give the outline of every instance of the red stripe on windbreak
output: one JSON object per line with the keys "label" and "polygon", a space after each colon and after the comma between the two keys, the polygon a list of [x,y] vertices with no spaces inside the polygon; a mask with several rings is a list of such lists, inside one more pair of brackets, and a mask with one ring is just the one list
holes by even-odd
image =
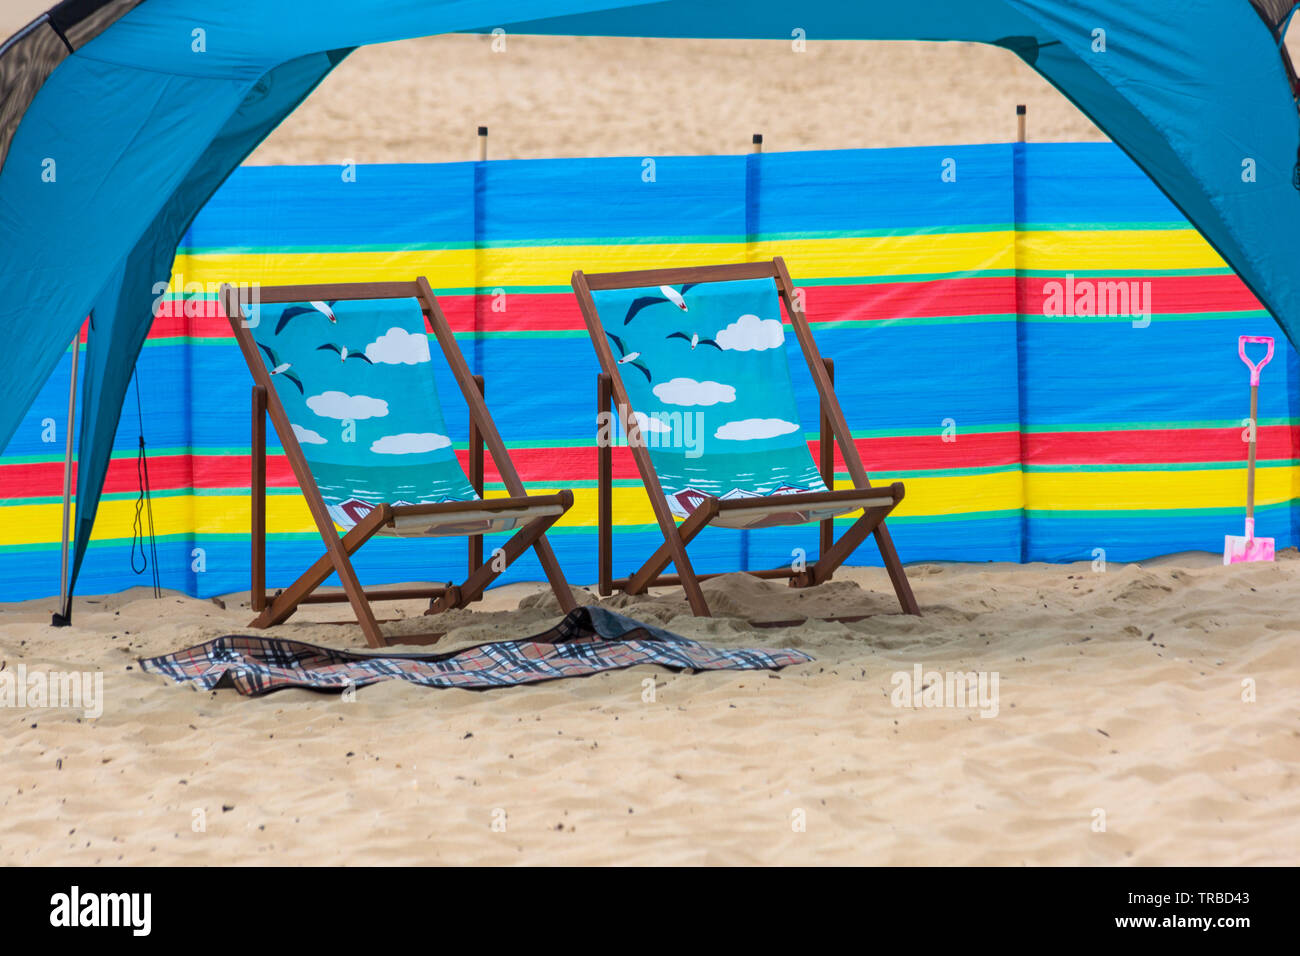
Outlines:
{"label": "red stripe on windbreak", "polygon": [[[1149,464],[1246,461],[1247,445],[1242,440],[1243,427],[1230,428],[1037,433],[1025,435],[1025,463],[1033,465],[1078,464]],[[1257,429],[1257,457],[1262,460],[1288,460],[1294,458],[1300,443],[1300,426],[1265,426]]]}
{"label": "red stripe on windbreak", "polygon": [[[149,482],[152,492],[181,488],[217,489],[248,486],[250,482],[250,458],[246,455],[214,456],[150,455],[148,459]],[[62,495],[63,462],[47,462],[0,465],[0,488],[8,490],[22,488],[26,493],[22,497]],[[138,492],[140,486],[136,458],[110,460],[103,489],[106,494]],[[270,456],[268,460],[268,485],[295,487],[296,481],[284,456]],[[77,467],[74,461],[73,480],[75,489]]]}
{"label": "red stripe on windbreak", "polygon": [[[958,437],[956,442],[944,442],[937,432],[934,436],[908,436],[859,439],[855,442],[867,471],[970,467],[993,467],[1013,463],[1018,460],[1019,444],[1015,433],[976,434]],[[596,480],[597,454],[595,447],[555,449],[516,449],[511,452],[511,457],[523,481]],[[615,479],[636,479],[639,474],[630,448],[621,445],[613,450],[612,470]],[[486,472],[488,482],[499,481],[499,475],[487,455]],[[836,471],[843,474],[847,470],[837,447],[836,452]],[[457,452],[463,467],[469,466],[467,452]],[[819,453],[817,441],[808,445],[815,459]]]}
{"label": "red stripe on windbreak", "polygon": [[[1100,283],[1128,283],[1130,294],[1130,314],[1137,309],[1132,302],[1133,283],[1139,283],[1138,291],[1145,305],[1146,299],[1145,283],[1150,283],[1150,309],[1153,314],[1207,313],[1260,310],[1264,308],[1236,274],[1202,276],[1152,276],[1077,277],[1073,280],[1075,298],[1084,293],[1083,282],[1091,283],[1095,297]],[[1067,295],[1067,276],[1061,275],[1045,277],[1019,277],[1016,286],[1020,299],[1020,312],[1027,315],[1046,315],[1046,308],[1050,303],[1059,315],[1058,303],[1048,301],[1054,292],[1063,306]]]}
{"label": "red stripe on windbreak", "polygon": [[905,317],[912,318],[961,315],[1012,314],[1016,311],[1014,280],[1010,277],[976,277],[972,278],[923,281],[799,287],[796,281],[796,289],[804,295],[805,309],[810,321],[865,321]]}
{"label": "red stripe on windbreak", "polygon": [[[1051,282],[1060,284],[1064,293],[1065,275],[1045,277],[988,277],[800,287],[810,321],[852,321],[970,315],[1046,314]],[[454,331],[577,331],[586,328],[575,300],[571,293],[506,293],[502,295],[446,295],[438,299]],[[1155,314],[1207,313],[1258,310],[1263,308],[1236,274],[1211,276],[1099,277],[1075,278],[1077,296],[1084,283],[1150,283],[1150,306]],[[155,321],[149,337],[228,337],[229,328],[216,300],[166,300]]]}

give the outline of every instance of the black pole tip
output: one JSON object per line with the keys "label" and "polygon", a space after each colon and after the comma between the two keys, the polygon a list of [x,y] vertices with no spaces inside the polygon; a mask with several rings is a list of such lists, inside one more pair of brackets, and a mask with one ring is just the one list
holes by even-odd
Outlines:
{"label": "black pole tip", "polygon": [[488,136],[488,126],[477,126],[477,134],[480,136]]}
{"label": "black pole tip", "polygon": [[1018,104],[1016,107],[1016,115],[1026,115],[1026,105],[1022,104]]}
{"label": "black pole tip", "polygon": [[755,133],[752,137],[752,143],[756,145],[761,145],[763,142],[763,134],[759,133]]}

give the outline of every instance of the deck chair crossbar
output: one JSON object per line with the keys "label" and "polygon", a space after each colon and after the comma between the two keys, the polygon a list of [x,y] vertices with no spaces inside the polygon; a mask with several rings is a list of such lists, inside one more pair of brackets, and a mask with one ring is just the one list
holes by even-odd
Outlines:
{"label": "deck chair crossbar", "polygon": [[[597,380],[598,422],[610,413],[612,403],[626,434],[638,432],[636,414],[592,292],[755,279],[773,279],[821,400],[817,469],[827,490],[781,495],[781,504],[804,506],[861,503],[862,515],[836,540],[832,518],[820,521],[820,555],[816,562],[800,571],[790,567],[749,571],[760,578],[787,579],[792,587],[807,587],[826,582],[868,535],[873,535],[903,612],[918,615],[920,611],[884,520],[903,498],[904,486],[899,481],[887,486],[872,486],[833,388],[834,362],[822,358],[782,258],[762,262],[593,274],[574,271],[572,285],[602,369]],[[664,541],[641,567],[626,579],[612,577],[612,437],[606,429],[598,434],[598,591],[607,596],[616,588],[635,595],[653,586],[681,586],[695,616],[710,616],[699,582],[715,575],[695,573],[686,549],[692,539],[726,512],[763,507],[764,499],[745,498],[725,500],[709,496],[677,525],[650,454],[643,442],[628,442]],[[834,491],[834,452],[837,444],[852,482],[853,488]],[[677,574],[662,574],[671,562]]]}
{"label": "deck chair crossbar", "polygon": [[[412,282],[343,283],[260,287],[257,296],[258,306],[317,301],[352,301],[414,298],[419,302],[427,331],[432,333],[469,409],[469,466],[465,475],[477,499],[410,504],[379,503],[340,536],[250,328],[237,289],[223,284],[220,301],[255,383],[252,390],[252,506],[251,603],[257,615],[249,626],[261,628],[283,623],[303,604],[349,601],[368,645],[382,648],[387,642],[371,607],[371,601],[430,599],[427,615],[464,607],[475,601],[499,574],[531,547],[535,552],[564,613],[576,606],[545,533],[574,503],[569,489],[548,495],[528,495],[488,410],[482,376],[473,375],[427,280],[423,276]],[[421,517],[444,518],[459,515],[527,518],[488,563],[483,560],[483,534],[468,534],[468,576],[460,585],[449,581],[435,587],[403,587],[366,590],[361,586],[350,557],[376,534],[402,520]],[[266,593],[266,421],[269,417],[325,546],[325,553],[291,584],[268,600]],[[491,455],[509,497],[484,499],[484,450]],[[433,643],[445,632],[400,636],[402,643]],[[332,573],[339,577],[342,593],[317,591]]]}

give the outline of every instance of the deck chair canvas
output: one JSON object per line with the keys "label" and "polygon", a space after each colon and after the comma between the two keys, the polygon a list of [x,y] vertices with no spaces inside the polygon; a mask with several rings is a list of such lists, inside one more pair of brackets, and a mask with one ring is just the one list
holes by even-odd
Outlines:
{"label": "deck chair canvas", "polygon": [[[769,262],[600,274],[573,273],[572,283],[603,371],[598,378],[598,405],[603,421],[613,402],[665,541],[630,578],[612,578],[612,454],[607,427],[598,437],[599,591],[606,596],[616,587],[637,594],[651,586],[680,584],[696,616],[710,615],[701,589],[686,550],[691,540],[709,525],[742,529],[820,522],[821,557],[809,567],[749,571],[764,578],[787,578],[793,587],[806,587],[826,582],[868,534],[873,534],[903,611],[920,614],[884,520],[904,496],[903,483],[872,487],[832,386],[833,364],[822,359],[781,258]],[[813,461],[801,428],[786,355],[780,303],[784,305],[821,399],[820,466]],[[834,443],[838,444],[854,487],[834,491]],[[863,514],[835,541],[833,519],[859,511]],[[670,562],[677,574],[661,574]]]}
{"label": "deck chair canvas", "polygon": [[[514,560],[532,546],[565,613],[575,605],[544,532],[572,506],[572,492],[528,496],[484,402],[482,379],[473,376],[426,279],[415,281],[260,288],[257,304],[245,311],[235,288],[222,286],[222,304],[253,378],[252,603],[258,615],[249,626],[268,627],[284,622],[303,603],[348,600],[371,647],[386,644],[370,601],[429,597],[429,614],[469,605]],[[269,415],[325,546],[326,553],[268,604],[265,595],[265,419]],[[375,535],[468,537],[469,573],[461,585],[364,591],[349,557]],[[470,421],[469,476],[461,468],[448,437],[432,372],[426,321],[468,406]],[[483,444],[494,460],[510,497],[483,499]],[[483,562],[483,534],[515,531],[493,559]],[[337,575],[344,593],[315,593],[332,572]],[[403,642],[430,643],[441,633],[401,636]]]}

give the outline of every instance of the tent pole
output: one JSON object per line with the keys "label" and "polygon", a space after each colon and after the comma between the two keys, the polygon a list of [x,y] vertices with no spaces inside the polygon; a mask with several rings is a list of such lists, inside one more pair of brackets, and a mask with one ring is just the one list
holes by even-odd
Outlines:
{"label": "tent pole", "polygon": [[488,130],[488,126],[478,126],[477,131],[478,153],[478,161],[483,162],[487,160]]}
{"label": "tent pole", "polygon": [[72,480],[72,468],[74,445],[77,381],[78,376],[80,327],[72,339],[72,358],[68,406],[62,510],[62,532],[60,588],[60,610],[53,615],[51,624],[55,627],[68,626],[71,622],[71,596],[68,584],[69,546]]}
{"label": "tent pole", "polygon": [[1023,143],[1026,142],[1026,128],[1027,126],[1026,107],[1023,103],[1016,106],[1017,124],[1017,142]]}

